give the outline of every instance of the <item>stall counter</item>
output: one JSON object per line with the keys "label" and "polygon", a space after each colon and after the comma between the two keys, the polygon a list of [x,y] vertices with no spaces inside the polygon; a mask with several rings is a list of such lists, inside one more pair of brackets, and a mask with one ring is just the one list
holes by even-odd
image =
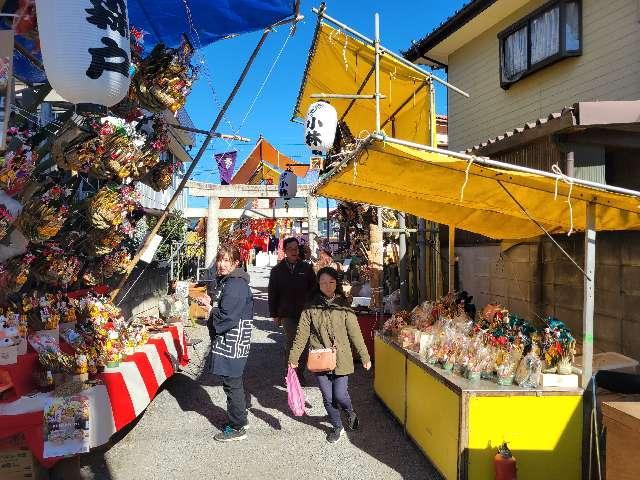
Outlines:
{"label": "stall counter", "polygon": [[380,334],[375,335],[375,370],[374,389],[377,395],[406,429],[407,433],[442,474],[447,479],[483,480],[494,476],[493,459],[499,445],[506,440],[517,459],[519,480],[548,478],[553,471],[553,478],[580,479],[582,459],[582,390],[567,388],[524,388],[517,386],[502,386],[487,380],[471,381],[461,376],[428,364],[415,353],[403,349],[392,340]]}

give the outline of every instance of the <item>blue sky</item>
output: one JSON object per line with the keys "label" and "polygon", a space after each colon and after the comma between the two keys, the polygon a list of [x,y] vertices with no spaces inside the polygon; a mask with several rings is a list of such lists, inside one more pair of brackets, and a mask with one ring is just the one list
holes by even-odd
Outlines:
{"label": "blue sky", "polygon": [[[303,142],[303,126],[290,122],[317,19],[310,9],[319,5],[319,1],[302,0],[301,12],[306,18],[298,27],[294,36],[290,37],[263,90],[243,124],[251,105],[289,34],[289,26],[283,26],[269,36],[239,93],[230,108],[219,130],[225,133],[236,133],[252,139],[250,143],[228,143],[222,140],[214,140],[197,167],[193,179],[219,183],[219,176],[212,154],[232,150],[239,150],[238,166],[250,151],[260,134],[282,152],[301,162],[308,162],[309,152]],[[327,0],[327,14],[339,20],[367,36],[373,37],[373,14],[380,13],[381,40],[384,46],[396,52],[406,49],[413,41],[423,37],[463,5],[466,0],[367,0]],[[197,128],[208,130],[232,88],[261,34],[256,32],[212,44],[195,55],[194,64],[204,61],[206,68],[201,73],[188,99],[186,108]],[[442,87],[436,90],[437,113],[446,113],[446,93]],[[191,199],[190,206],[201,206],[203,199]],[[203,138],[199,138],[191,152],[194,156]],[[436,71],[437,76],[444,76],[444,71]]]}

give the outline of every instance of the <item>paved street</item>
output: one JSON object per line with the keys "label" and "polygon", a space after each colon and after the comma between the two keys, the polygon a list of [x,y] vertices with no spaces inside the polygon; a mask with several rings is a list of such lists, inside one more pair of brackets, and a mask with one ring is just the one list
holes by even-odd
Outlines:
{"label": "paved street", "polygon": [[328,444],[324,438],[329,427],[319,390],[315,385],[305,388],[308,404],[308,415],[301,418],[293,417],[288,409],[286,389],[283,384],[283,333],[269,321],[266,305],[266,289],[268,269],[251,270],[253,288],[256,301],[256,317],[252,349],[244,380],[250,397],[249,436],[245,441],[226,444],[216,443],[212,438],[226,422],[226,400],[220,383],[205,371],[204,362],[208,348],[206,328],[202,326],[187,329],[190,337],[205,339],[191,355],[193,360],[184,370],[169,380],[136,424],[119,435],[118,441],[82,458],[83,478],[104,480],[199,479],[286,479],[303,478],[326,479],[423,479],[439,478],[417,448],[404,435],[402,429],[374,396],[372,388],[372,372],[365,372],[360,366],[351,378],[350,392],[362,422],[360,431],[350,432],[335,445]]}

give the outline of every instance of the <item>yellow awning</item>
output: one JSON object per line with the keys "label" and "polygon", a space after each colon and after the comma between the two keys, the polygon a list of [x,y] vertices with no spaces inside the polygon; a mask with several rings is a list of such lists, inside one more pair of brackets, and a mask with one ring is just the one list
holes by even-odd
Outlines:
{"label": "yellow awning", "polygon": [[[471,162],[442,153],[435,153],[393,143],[372,139],[360,147],[349,159],[320,181],[316,189],[318,195],[340,200],[360,202],[391,208],[433,221],[497,239],[520,239],[538,236],[543,233],[519,206],[518,201],[528,214],[551,233],[567,233],[573,224],[573,231],[585,231],[587,201],[596,203],[596,230],[640,230],[640,197],[607,191],[605,186],[598,188],[574,184],[571,188],[567,180],[551,178],[541,174],[520,172],[506,168],[490,167]],[[461,201],[461,191],[468,171],[468,178]]]}
{"label": "yellow awning", "polygon": [[[321,22],[317,28],[294,114],[294,118],[305,119],[309,105],[319,100],[311,98],[311,94],[352,94],[373,95],[375,91],[375,76],[373,72],[375,52],[372,47]],[[387,97],[381,100],[381,128],[388,135],[414,142],[430,145],[430,125],[435,112],[430,112],[430,92],[428,76],[409,67],[388,55],[382,55],[380,63],[380,92]],[[344,119],[354,137],[361,137],[364,132],[373,133],[375,129],[375,102],[371,100],[355,100]],[[330,99],[330,103],[336,108],[339,120],[353,101],[348,99]]]}

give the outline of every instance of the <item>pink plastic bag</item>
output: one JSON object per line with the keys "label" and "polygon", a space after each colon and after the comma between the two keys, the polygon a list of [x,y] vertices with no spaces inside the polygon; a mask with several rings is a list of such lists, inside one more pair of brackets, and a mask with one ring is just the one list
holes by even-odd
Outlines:
{"label": "pink plastic bag", "polygon": [[291,410],[295,416],[303,416],[305,412],[305,404],[304,393],[300,384],[296,371],[291,367],[289,367],[286,378],[288,397],[288,403]]}

